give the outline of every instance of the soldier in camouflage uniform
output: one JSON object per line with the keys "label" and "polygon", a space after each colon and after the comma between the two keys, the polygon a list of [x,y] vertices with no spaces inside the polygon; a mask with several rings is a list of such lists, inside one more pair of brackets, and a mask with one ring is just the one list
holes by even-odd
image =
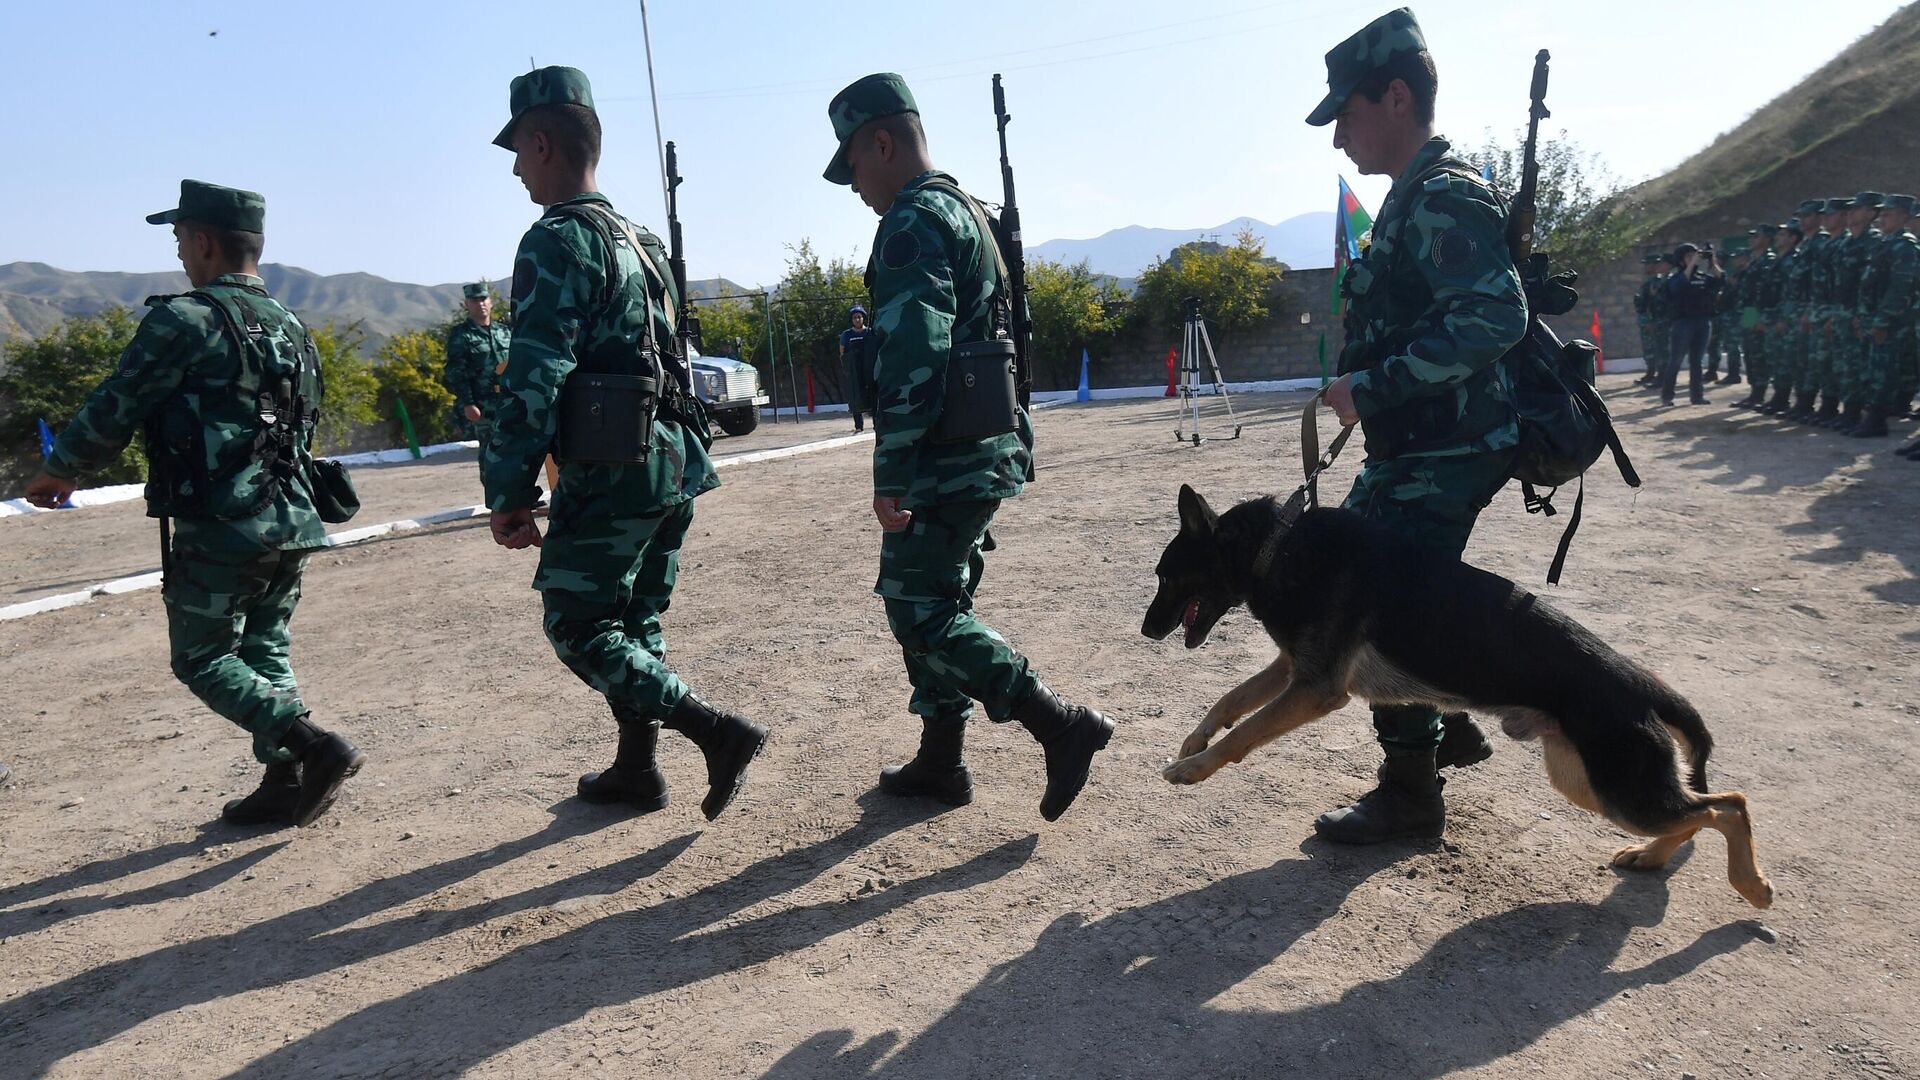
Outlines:
{"label": "soldier in camouflage uniform", "polygon": [[1749,264],[1748,236],[1722,237],[1719,248],[1726,260],[1727,285],[1718,295],[1718,308],[1715,315],[1708,356],[1707,379],[1712,382],[1721,359],[1725,360],[1726,374],[1718,379],[1718,385],[1736,385],[1740,382],[1743,358],[1740,321],[1742,304],[1740,292],[1742,279]]}
{"label": "soldier in camouflage uniform", "polygon": [[[1479,512],[1506,483],[1519,436],[1517,418],[1497,361],[1525,335],[1529,309],[1507,244],[1505,203],[1433,128],[1434,63],[1412,11],[1402,8],[1381,17],[1327,54],[1329,93],[1307,120],[1313,126],[1335,123],[1334,142],[1364,174],[1396,177],[1375,219],[1370,247],[1348,270],[1343,286],[1348,299],[1339,377],[1327,387],[1326,400],[1345,425],[1362,425],[1367,458],[1344,505],[1433,549],[1460,556]],[[1441,715],[1429,705],[1374,706],[1372,719],[1385,755],[1377,787],[1354,804],[1319,817],[1317,833],[1336,842],[1359,843],[1441,835],[1446,820],[1439,767],[1476,764],[1492,750],[1466,714]]]}
{"label": "soldier in camouflage uniform", "polygon": [[1829,315],[1830,355],[1828,376],[1822,388],[1827,400],[1837,404],[1837,409],[1829,410],[1823,402],[1820,418],[1822,426],[1848,432],[1858,427],[1864,411],[1865,339],[1857,317],[1859,293],[1872,253],[1881,247],[1881,235],[1873,225],[1885,196],[1877,192],[1861,192],[1852,199],[1843,214],[1847,234],[1837,247],[1833,259],[1832,307]]}
{"label": "soldier in camouflage uniform", "polygon": [[1823,201],[1820,217],[1820,229],[1806,248],[1805,255],[1810,261],[1806,290],[1806,361],[1795,387],[1797,404],[1787,417],[1812,426],[1838,414],[1838,402],[1829,398],[1823,406],[1819,399],[1830,381],[1834,347],[1831,321],[1835,313],[1834,292],[1837,260],[1846,238],[1844,229],[1845,209],[1852,199],[1830,198]]}
{"label": "soldier in camouflage uniform", "polygon": [[453,420],[457,431],[484,444],[487,440],[500,395],[499,378],[506,368],[511,339],[507,326],[492,318],[492,299],[488,284],[481,282],[463,286],[463,301],[469,317],[450,331],[446,340],[443,384],[454,395]]}
{"label": "soldier in camouflage uniform", "polygon": [[1750,390],[1747,397],[1733,404],[1736,409],[1756,408],[1764,403],[1768,385],[1770,360],[1769,317],[1765,311],[1774,287],[1776,260],[1773,246],[1778,227],[1769,223],[1764,223],[1750,231],[1747,268],[1740,280],[1738,294],[1742,355],[1745,362]]}
{"label": "soldier in camouflage uniform", "polygon": [[1025,657],[971,611],[992,539],[988,529],[1001,501],[1022,491],[1032,455],[1032,428],[1024,410],[1016,410],[1014,431],[944,442],[934,437],[944,412],[960,406],[947,395],[949,357],[960,346],[1003,338],[1012,302],[1002,260],[982,208],[931,162],[914,97],[898,74],[873,74],[855,81],[834,97],[827,108],[838,147],[823,177],[852,189],[880,217],[866,279],[876,307],[869,344],[874,387],[873,507],[883,531],[878,583],[890,629],[901,646],[913,691],[909,708],[923,721],[920,749],[912,761],[883,771],[879,790],[892,795],[930,797],[958,806],[972,800],[972,777],[962,758],[963,733],[975,700],[982,704],[990,721],[1019,721],[1043,747],[1047,780],[1039,810],[1049,822],[1063,815],[1085,784],[1093,756],[1109,742],[1113,722],[1090,707],[1066,705],[1040,682]]}
{"label": "soldier in camouflage uniform", "polygon": [[1635,384],[1646,386],[1656,385],[1659,377],[1656,356],[1656,348],[1651,301],[1652,295],[1660,289],[1660,271],[1663,256],[1647,254],[1643,256],[1643,280],[1633,300],[1642,345],[1643,373]]}
{"label": "soldier in camouflage uniform", "polygon": [[1770,374],[1774,395],[1760,410],[1770,415],[1791,413],[1795,406],[1792,396],[1806,364],[1806,333],[1809,322],[1806,317],[1812,263],[1807,244],[1814,231],[1818,229],[1823,200],[1810,200],[1803,203],[1784,232],[1785,238],[1776,269],[1779,295],[1776,311],[1775,338],[1770,341]]}
{"label": "soldier in camouflage uniform", "polygon": [[[1916,206],[1914,196],[1896,194],[1885,197],[1877,223],[1882,238],[1871,259],[1859,298],[1859,321],[1867,340],[1868,357],[1860,387],[1864,405],[1861,422],[1850,434],[1862,437],[1888,436],[1887,419],[1894,413],[1903,375],[1910,375],[1916,365],[1915,320],[1916,289],[1920,289],[1920,241],[1908,228]],[[1905,457],[1920,453],[1920,440],[1900,451]]]}
{"label": "soldier in camouflage uniform", "polygon": [[1672,254],[1663,252],[1654,254],[1655,272],[1647,296],[1650,330],[1654,333],[1653,346],[1648,367],[1649,385],[1656,388],[1663,382],[1667,371],[1675,362],[1672,349],[1673,306],[1668,287],[1669,280],[1677,267]]}
{"label": "soldier in camouflage uniform", "polygon": [[646,814],[667,805],[667,785],[655,759],[662,726],[689,738],[704,754],[709,786],[701,811],[711,821],[733,800],[768,733],[743,717],[716,709],[697,697],[667,665],[662,621],[676,584],[678,556],[694,515],[693,498],[718,486],[698,404],[663,386],[643,460],[618,465],[563,457],[545,538],[533,518],[539,471],[549,449],[568,445],[559,409],[569,376],[653,377],[658,348],[672,340],[677,299],[665,252],[652,234],[617,215],[595,182],[601,131],[587,78],[578,69],[548,66],[515,78],[510,89],[511,118],[494,143],[515,153],[514,171],[545,213],[524,235],[516,257],[511,295],[515,326],[492,433],[482,450],[481,467],[494,540],[507,548],[542,547],[533,587],[542,593],[545,634],[565,665],[608,700],[620,731],[615,760],[607,769],[581,777],[577,793],[585,802],[625,804]]}
{"label": "soldier in camouflage uniform", "polygon": [[256,193],[186,179],[177,208],[148,216],[150,224],[171,224],[193,293],[154,298],[113,374],[94,389],[25,493],[36,506],[57,507],[73,492],[78,474],[113,462],[138,430],[145,433],[151,473],[146,491],[149,515],[163,519],[164,586],[173,673],[210,708],[252,734],[253,755],[267,767],[258,791],[225,805],[222,818],[233,824],[310,824],[331,806],[342,784],[362,766],[365,756],[343,737],[317,727],[301,699],[289,660],[290,629],[307,558],[326,541],[309,480],[311,444],[321,396],[317,356],[299,319],[269,297],[257,270],[264,230],[264,199]]}

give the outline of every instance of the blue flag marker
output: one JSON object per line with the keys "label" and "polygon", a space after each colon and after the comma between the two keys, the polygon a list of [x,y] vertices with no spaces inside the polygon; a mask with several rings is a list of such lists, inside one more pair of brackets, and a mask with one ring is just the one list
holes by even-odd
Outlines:
{"label": "blue flag marker", "polygon": [[1089,368],[1090,360],[1087,349],[1083,348],[1083,352],[1079,383],[1076,395],[1077,402],[1090,402]]}
{"label": "blue flag marker", "polygon": [[43,417],[37,420],[43,460],[50,458],[55,442],[54,436]]}

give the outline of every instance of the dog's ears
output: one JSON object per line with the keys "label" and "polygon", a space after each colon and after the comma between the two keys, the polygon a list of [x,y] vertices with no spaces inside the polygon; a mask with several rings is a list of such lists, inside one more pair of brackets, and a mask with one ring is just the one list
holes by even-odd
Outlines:
{"label": "dog's ears", "polygon": [[1212,533],[1217,520],[1217,516],[1205,499],[1188,485],[1183,484],[1180,489],[1178,502],[1181,525],[1183,530],[1205,535]]}

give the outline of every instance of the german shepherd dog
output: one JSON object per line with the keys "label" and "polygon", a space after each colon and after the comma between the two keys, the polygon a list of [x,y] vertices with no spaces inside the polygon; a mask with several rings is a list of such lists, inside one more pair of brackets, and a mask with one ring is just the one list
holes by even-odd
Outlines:
{"label": "german shepherd dog", "polygon": [[1720,831],[1728,842],[1730,882],[1756,908],[1769,907],[1774,889],[1756,861],[1747,798],[1740,792],[1710,793],[1704,771],[1713,741],[1697,711],[1662,681],[1511,581],[1419,547],[1385,527],[1346,510],[1305,507],[1304,491],[1283,505],[1270,496],[1248,501],[1218,516],[1201,496],[1183,484],[1179,496],[1180,529],[1155,568],[1159,587],[1142,624],[1143,635],[1158,641],[1184,626],[1186,647],[1197,648],[1223,614],[1244,603],[1280,648],[1276,661],[1222,697],[1186,740],[1163,776],[1174,784],[1196,784],[1283,734],[1339,709],[1354,695],[1376,704],[1419,703],[1498,715],[1506,735],[1542,742],[1549,781],[1567,800],[1649,840],[1614,853],[1615,867],[1655,871],[1702,827]]}

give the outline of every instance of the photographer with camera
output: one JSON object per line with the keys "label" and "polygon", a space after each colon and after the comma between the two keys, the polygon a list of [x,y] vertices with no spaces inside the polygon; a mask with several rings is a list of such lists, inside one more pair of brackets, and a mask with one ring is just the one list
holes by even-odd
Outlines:
{"label": "photographer with camera", "polygon": [[1702,249],[1691,243],[1683,243],[1675,251],[1674,260],[1678,268],[1667,280],[1666,289],[1673,313],[1670,355],[1660,382],[1662,405],[1673,405],[1678,372],[1683,356],[1689,368],[1689,404],[1708,404],[1703,392],[1702,361],[1712,335],[1712,324],[1719,293],[1725,285],[1725,276],[1718,263],[1711,243]]}

